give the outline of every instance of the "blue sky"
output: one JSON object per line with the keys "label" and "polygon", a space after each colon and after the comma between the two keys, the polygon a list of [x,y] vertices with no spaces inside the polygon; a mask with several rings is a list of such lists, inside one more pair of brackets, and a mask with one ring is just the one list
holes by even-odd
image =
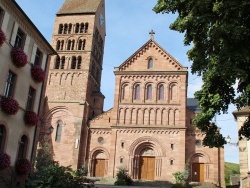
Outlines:
{"label": "blue sky", "polygon": [[[157,0],[146,1],[144,0],[105,0],[106,11],[105,15],[106,23],[106,34],[103,66],[102,79],[102,85],[101,89],[106,98],[105,101],[104,110],[110,109],[113,105],[114,95],[114,67],[118,66],[122,63],[140,47],[149,40],[149,32],[152,28],[155,32],[154,40],[158,43],[169,53],[185,67],[190,67],[191,63],[188,61],[186,53],[190,47],[184,46],[183,43],[184,35],[177,32],[170,30],[169,26],[176,17],[175,15],[159,14],[154,13],[152,9],[157,2]],[[37,0],[33,1],[27,0],[16,0],[16,1],[26,13],[45,37],[50,43],[56,13],[64,2],[64,0]],[[224,136],[230,135],[232,142],[237,142],[237,126],[232,114],[236,107],[230,106],[228,114],[223,115],[219,115],[214,119],[221,128],[221,131]],[[230,162],[239,163],[239,156],[238,147],[229,145],[225,145],[225,161]],[[189,73],[188,90],[188,97],[193,97],[194,92],[200,89],[202,82],[200,78]]]}

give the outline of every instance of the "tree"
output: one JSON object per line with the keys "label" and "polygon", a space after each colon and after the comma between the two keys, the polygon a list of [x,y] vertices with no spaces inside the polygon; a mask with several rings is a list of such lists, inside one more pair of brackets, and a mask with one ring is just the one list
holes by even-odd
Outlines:
{"label": "tree", "polygon": [[[217,125],[210,122],[216,114],[227,113],[230,104],[236,105],[238,109],[250,105],[250,14],[250,0],[159,0],[153,10],[157,13],[177,13],[179,17],[170,25],[170,29],[184,33],[184,45],[191,45],[191,49],[187,53],[189,60],[192,61],[191,70],[192,73],[202,77],[203,83],[201,90],[196,92],[195,96],[199,101],[201,112],[195,119],[194,122],[199,129],[207,134],[202,144],[211,147],[222,147],[226,143],[224,137],[219,133]],[[246,138],[250,139],[250,131],[238,131],[241,139],[242,132],[244,132]],[[244,124],[244,130],[249,130],[249,121]],[[238,85],[237,90],[234,89],[234,84]]]}

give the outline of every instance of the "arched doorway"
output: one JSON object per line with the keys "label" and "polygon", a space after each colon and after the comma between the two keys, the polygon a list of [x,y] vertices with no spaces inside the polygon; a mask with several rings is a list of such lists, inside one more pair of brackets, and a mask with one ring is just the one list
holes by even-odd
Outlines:
{"label": "arched doorway", "polygon": [[190,159],[190,175],[191,181],[196,182],[203,182],[207,179],[209,178],[209,165],[210,161],[207,155],[199,152],[199,153],[194,153]]}
{"label": "arched doorway", "polygon": [[94,166],[93,171],[93,176],[96,177],[103,177],[105,174],[105,155],[102,153],[98,153],[93,161]]}
{"label": "arched doorway", "polygon": [[109,153],[103,148],[97,148],[90,153],[91,159],[89,164],[90,164],[89,168],[90,174],[90,176],[99,177],[104,177],[107,173],[109,158]]}
{"label": "arched doorway", "polygon": [[148,136],[144,136],[146,137],[141,137],[134,141],[131,145],[130,150],[129,148],[130,164],[129,173],[131,174],[133,179],[150,180],[158,180],[162,178],[162,158],[166,156],[165,155],[166,152],[164,148],[161,144],[158,139]]}
{"label": "arched doorway", "polygon": [[144,148],[141,152],[140,156],[139,165],[139,179],[146,180],[154,180],[155,172],[155,157],[154,150],[150,148]]}

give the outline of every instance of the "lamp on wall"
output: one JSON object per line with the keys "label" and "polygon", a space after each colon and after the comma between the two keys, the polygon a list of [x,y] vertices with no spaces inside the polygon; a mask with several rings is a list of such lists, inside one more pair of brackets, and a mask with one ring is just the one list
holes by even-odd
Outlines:
{"label": "lamp on wall", "polygon": [[231,137],[228,135],[226,138],[227,145],[228,144],[235,146],[238,146],[238,142],[236,143],[231,143]]}

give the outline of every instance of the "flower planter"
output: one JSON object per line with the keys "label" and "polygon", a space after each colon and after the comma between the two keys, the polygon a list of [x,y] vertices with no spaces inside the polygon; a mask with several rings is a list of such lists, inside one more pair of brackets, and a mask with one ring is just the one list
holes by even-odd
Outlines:
{"label": "flower planter", "polygon": [[10,166],[10,161],[11,163],[10,156],[8,154],[0,152],[0,170],[2,170]]}
{"label": "flower planter", "polygon": [[30,172],[32,167],[30,162],[26,159],[21,159],[17,160],[17,161],[15,165],[15,169],[17,174],[20,175],[26,175]]}
{"label": "flower planter", "polygon": [[6,40],[6,38],[5,34],[0,27],[0,48]]}
{"label": "flower planter", "polygon": [[37,124],[39,120],[39,119],[36,113],[32,111],[26,111],[24,115],[24,120],[25,124],[30,125],[28,126],[33,126],[37,125]]}
{"label": "flower planter", "polygon": [[10,97],[2,97],[1,102],[0,100],[0,105],[3,112],[9,115],[15,115],[19,109],[19,105],[17,101]]}
{"label": "flower planter", "polygon": [[27,63],[27,56],[24,51],[20,48],[14,47],[13,49],[12,47],[11,56],[12,60],[15,65],[19,68],[24,67]]}
{"label": "flower planter", "polygon": [[44,81],[45,77],[45,73],[41,67],[39,66],[33,66],[31,69],[31,75],[34,80],[34,81],[39,83]]}

